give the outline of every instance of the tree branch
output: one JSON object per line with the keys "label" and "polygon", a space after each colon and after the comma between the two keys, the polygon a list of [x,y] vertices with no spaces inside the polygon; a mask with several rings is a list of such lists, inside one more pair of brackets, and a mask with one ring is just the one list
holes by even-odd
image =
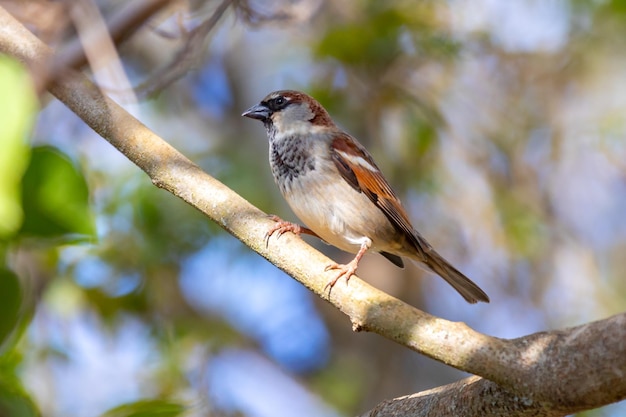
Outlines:
{"label": "tree branch", "polygon": [[[504,340],[480,334],[462,323],[449,322],[416,309],[374,288],[354,276],[348,285],[336,285],[330,296],[324,287],[334,274],[323,270],[330,260],[293,235],[287,234],[279,239],[272,238],[266,248],[264,235],[273,222],[262,212],[221,183],[208,175],[106,96],[82,74],[68,71],[65,76],[53,81],[48,90],[148,175],[154,184],[170,192],[201,211],[245,244],[346,314],[350,319],[355,331],[371,331],[395,341],[417,352],[454,367],[486,378],[473,378],[431,391],[384,403],[366,415],[373,416],[396,415],[393,407],[401,407],[404,415],[487,415],[546,416],[561,415],[600,406],[626,398],[626,313],[570,329],[539,333],[512,340]],[[0,51],[16,58],[33,68],[48,64],[53,57],[51,50],[0,7]],[[422,407],[440,412],[423,413]]]}
{"label": "tree branch", "polygon": [[[108,31],[107,35],[115,45],[119,45],[125,41],[130,37],[149,19],[168,5],[171,0],[146,0],[131,2],[109,19],[107,26]],[[70,42],[63,50],[55,55],[53,60],[45,67],[39,68],[36,80],[37,91],[44,91],[49,87],[47,82],[58,79],[68,68],[79,69],[87,63],[87,58],[85,50],[78,37]]]}
{"label": "tree branch", "polygon": [[149,97],[162,90],[179,79],[199,65],[205,54],[207,37],[211,30],[215,27],[226,11],[235,0],[222,0],[210,17],[205,20],[192,30],[185,37],[186,39],[182,47],[177,52],[169,64],[150,75],[149,79],[136,88],[139,97]]}
{"label": "tree branch", "polygon": [[[123,9],[119,11],[112,16],[107,23],[110,38],[115,45],[119,45],[129,38],[140,28],[144,25],[146,21],[166,7],[171,0],[145,0],[127,3]],[[82,45],[79,39],[75,39],[67,45],[62,52],[57,55],[50,75],[53,80],[67,68],[79,69],[87,63],[87,58]]]}
{"label": "tree branch", "polygon": [[[491,416],[514,417],[535,416],[558,417],[616,402],[626,398],[626,312],[606,319],[563,330],[542,332],[508,341],[489,337],[485,346],[478,349],[477,356],[488,355],[484,360],[490,371],[479,375],[486,376],[495,372],[500,384],[481,378],[473,377],[431,390],[408,396],[382,402],[361,417],[401,416],[406,417],[441,416]],[[487,363],[489,355],[493,355],[491,364]]]}

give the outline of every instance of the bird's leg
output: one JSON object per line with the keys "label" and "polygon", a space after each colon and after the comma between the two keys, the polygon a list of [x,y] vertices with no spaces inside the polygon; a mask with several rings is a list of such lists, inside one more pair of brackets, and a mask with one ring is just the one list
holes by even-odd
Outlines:
{"label": "bird's leg", "polygon": [[372,242],[368,239],[362,243],[360,248],[358,252],[353,260],[346,264],[339,264],[335,263],[328,265],[325,269],[325,271],[334,270],[338,270],[339,274],[335,278],[328,282],[324,289],[324,290],[329,289],[329,295],[332,289],[338,280],[342,277],[346,276],[346,285],[353,274],[354,275],[358,267],[358,263],[363,256],[370,247]]}
{"label": "bird's leg", "polygon": [[277,239],[283,234],[287,232],[291,232],[299,236],[302,233],[314,236],[320,238],[317,234],[311,230],[301,225],[285,221],[275,215],[270,215],[269,218],[276,222],[267,232],[264,239],[267,247],[269,242],[269,238],[275,233],[277,233]]}

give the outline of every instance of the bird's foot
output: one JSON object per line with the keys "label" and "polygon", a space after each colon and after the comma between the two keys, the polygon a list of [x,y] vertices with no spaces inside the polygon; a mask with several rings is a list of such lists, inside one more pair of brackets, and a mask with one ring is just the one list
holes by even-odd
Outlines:
{"label": "bird's foot", "polygon": [[370,247],[372,243],[370,239],[366,239],[361,245],[359,250],[353,260],[346,264],[339,264],[335,263],[328,265],[325,269],[325,271],[334,270],[338,270],[339,274],[335,278],[328,282],[324,288],[324,292],[327,288],[329,292],[329,297],[332,289],[338,280],[343,277],[346,277],[346,285],[354,274],[355,275],[359,263],[361,259],[365,253]]}
{"label": "bird's foot", "polygon": [[268,246],[269,240],[272,235],[277,234],[277,238],[278,238],[287,232],[291,232],[299,236],[302,233],[301,226],[297,224],[285,221],[275,215],[270,215],[269,218],[276,222],[267,232],[264,238],[266,246]]}
{"label": "bird's foot", "polygon": [[345,277],[346,279],[346,284],[348,283],[351,277],[355,274],[358,267],[358,263],[359,259],[356,258],[347,264],[339,264],[335,263],[328,265],[324,271],[335,270],[339,271],[338,275],[326,284],[324,290],[329,289],[329,295],[334,286],[340,278]]}
{"label": "bird's foot", "polygon": [[313,231],[307,228],[297,224],[285,221],[275,215],[269,215],[268,217],[272,220],[276,222],[266,233],[264,239],[267,248],[269,241],[270,237],[276,233],[278,238],[287,232],[291,232],[297,235],[306,234],[318,237]]}

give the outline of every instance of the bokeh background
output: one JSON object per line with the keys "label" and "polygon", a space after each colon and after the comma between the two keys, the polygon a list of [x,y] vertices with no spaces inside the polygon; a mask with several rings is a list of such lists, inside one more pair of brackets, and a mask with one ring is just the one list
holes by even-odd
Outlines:
{"label": "bokeh background", "polygon": [[[412,266],[400,271],[377,254],[365,257],[358,274],[378,288],[434,315],[465,322],[482,333],[507,338],[594,321],[626,310],[626,3],[619,0],[452,0],[428,1],[252,0],[231,3],[202,44],[194,44],[193,66],[171,61],[189,40],[186,34],[211,17],[220,2],[179,1],[119,48],[119,61],[110,60],[93,74],[103,89],[171,144],[262,210],[295,220],[274,184],[268,168],[266,135],[261,124],[239,116],[273,89],[299,89],[313,95],[328,109],[335,121],[366,145],[403,200],[415,225],[442,253],[490,294],[491,304],[468,305],[441,280]],[[39,106],[24,71],[11,60],[0,57],[0,261],[0,415],[68,417],[147,415],[174,416],[352,416],[368,410],[380,401],[456,381],[466,375],[371,334],[352,333],[348,319],[178,199],[152,185],[149,178],[56,100],[43,96]],[[60,48],[74,36],[62,7],[55,7],[56,17],[45,24],[27,13],[20,15],[41,38]],[[626,416],[626,402],[580,414],[586,416]],[[310,243],[338,261],[349,261],[350,256],[312,239]],[[96,1],[105,18],[125,5],[123,1]],[[166,79],[183,68],[176,82]]]}

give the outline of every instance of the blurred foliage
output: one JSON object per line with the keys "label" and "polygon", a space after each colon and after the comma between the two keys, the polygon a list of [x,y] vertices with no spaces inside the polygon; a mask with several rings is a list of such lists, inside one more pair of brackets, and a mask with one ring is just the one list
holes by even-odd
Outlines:
{"label": "blurred foliage", "polygon": [[[555,34],[560,21],[566,28],[557,42],[524,43],[535,36],[530,26],[542,24],[535,15],[523,23],[530,31],[512,41],[507,34],[521,24],[504,10],[524,2],[420,1],[237,2],[202,44],[208,48],[178,55],[189,43],[188,33],[210,18],[216,2],[183,1],[120,48],[121,59],[132,81],[150,79],[148,71],[168,65],[174,55],[192,76],[161,91],[157,99],[142,105],[142,120],[209,172],[265,211],[291,218],[269,174],[266,137],[261,127],[239,115],[273,88],[302,88],[317,98],[338,123],[368,147],[407,207],[418,228],[444,252],[473,273],[495,302],[473,309],[460,304],[451,291],[430,294],[438,288],[414,279],[415,269],[397,270],[373,256],[372,267],[384,280],[375,283],[416,306],[504,337],[591,320],[625,309],[623,212],[626,192],[626,128],[623,115],[623,40],[626,35],[626,8],[623,1],[528,2],[543,7],[563,7],[548,25]],[[0,416],[80,416],[78,405],[88,404],[90,415],[104,417],[207,415],[255,415],[251,403],[213,411],[216,386],[231,381],[221,376],[209,378],[221,353],[234,347],[258,352],[268,361],[276,355],[265,338],[291,328],[294,335],[313,333],[305,323],[289,321],[295,317],[322,316],[332,344],[330,353],[318,351],[304,372],[274,363],[274,371],[292,382],[281,405],[294,399],[298,387],[311,394],[310,403],[329,405],[341,415],[358,415],[382,400],[460,379],[460,374],[373,336],[349,334],[349,324],[327,305],[289,301],[260,266],[263,261],[237,245],[225,245],[221,229],[175,197],[156,187],[137,168],[109,157],[116,154],[53,101],[43,111],[33,134],[36,99],[25,71],[15,62],[0,56],[0,363]],[[190,260],[208,247],[224,250],[222,265],[212,258],[194,272],[201,281],[213,281],[215,294],[199,294],[215,304],[198,306],[184,287]],[[73,31],[62,21],[44,21],[40,12],[29,17],[30,26],[61,35],[48,40],[60,48]],[[77,379],[89,395],[69,393],[63,385]],[[106,15],[126,2],[97,2]],[[241,363],[250,379],[259,378],[257,368]],[[260,393],[271,385],[261,378],[253,381]],[[339,252],[311,240],[339,260]],[[282,344],[293,347],[298,341],[285,336]],[[580,415],[617,415],[599,410]]]}
{"label": "blurred foliage", "polygon": [[16,326],[19,318],[20,308],[23,297],[18,277],[12,271],[5,269],[0,269],[0,352],[2,352],[2,347],[7,342],[7,338]]}
{"label": "blurred foliage", "polygon": [[93,216],[88,204],[88,189],[85,179],[68,158],[54,148],[47,146],[33,148],[30,163],[22,179],[22,204],[24,212],[24,220],[20,232],[24,236],[44,238],[54,238],[62,236],[77,236],[84,240],[83,234],[88,237],[94,234]]}
{"label": "blurred foliage", "polygon": [[36,406],[23,388],[22,383],[17,374],[17,369],[21,355],[14,349],[20,334],[20,321],[25,327],[26,309],[24,305],[24,296],[19,277],[5,264],[11,243],[18,238],[18,231],[24,218],[21,200],[24,190],[20,190],[21,179],[28,163],[31,150],[27,142],[32,126],[36,105],[36,101],[28,76],[20,64],[4,56],[0,56],[0,131],[0,226],[0,301],[0,416],[26,417],[39,415]]}
{"label": "blurred foliage", "polygon": [[102,417],[174,417],[182,415],[185,411],[184,405],[167,401],[157,400],[146,400],[122,405],[106,412]]}
{"label": "blurred foliage", "polygon": [[370,1],[361,3],[365,6],[349,22],[337,22],[335,26],[330,26],[317,43],[314,50],[318,58],[334,58],[344,66],[369,72],[371,76],[376,77],[405,53],[416,53],[432,59],[440,57],[454,57],[459,49],[460,45],[434,24],[435,7],[427,2],[415,3],[405,2],[376,2]]}
{"label": "blurred foliage", "polygon": [[540,214],[534,213],[532,208],[515,196],[503,193],[503,201],[497,200],[504,232],[510,244],[510,252],[522,259],[529,259],[534,257],[546,250],[545,245],[548,237],[545,231],[545,224],[541,218]]}
{"label": "blurred foliage", "polygon": [[[17,377],[12,375],[5,368],[0,368],[0,415],[9,417],[36,417],[40,415],[35,405],[30,397],[21,386],[21,382]],[[0,361],[4,361],[7,358],[0,358]]]}
{"label": "blurred foliage", "polygon": [[0,143],[2,147],[0,154],[0,241],[11,237],[19,228],[23,218],[23,214],[20,204],[20,183],[21,177],[28,163],[30,149],[26,140],[32,126],[34,113],[36,109],[36,99],[30,86],[30,81],[20,65],[7,57],[0,56],[0,114],[2,118],[0,125]]}

